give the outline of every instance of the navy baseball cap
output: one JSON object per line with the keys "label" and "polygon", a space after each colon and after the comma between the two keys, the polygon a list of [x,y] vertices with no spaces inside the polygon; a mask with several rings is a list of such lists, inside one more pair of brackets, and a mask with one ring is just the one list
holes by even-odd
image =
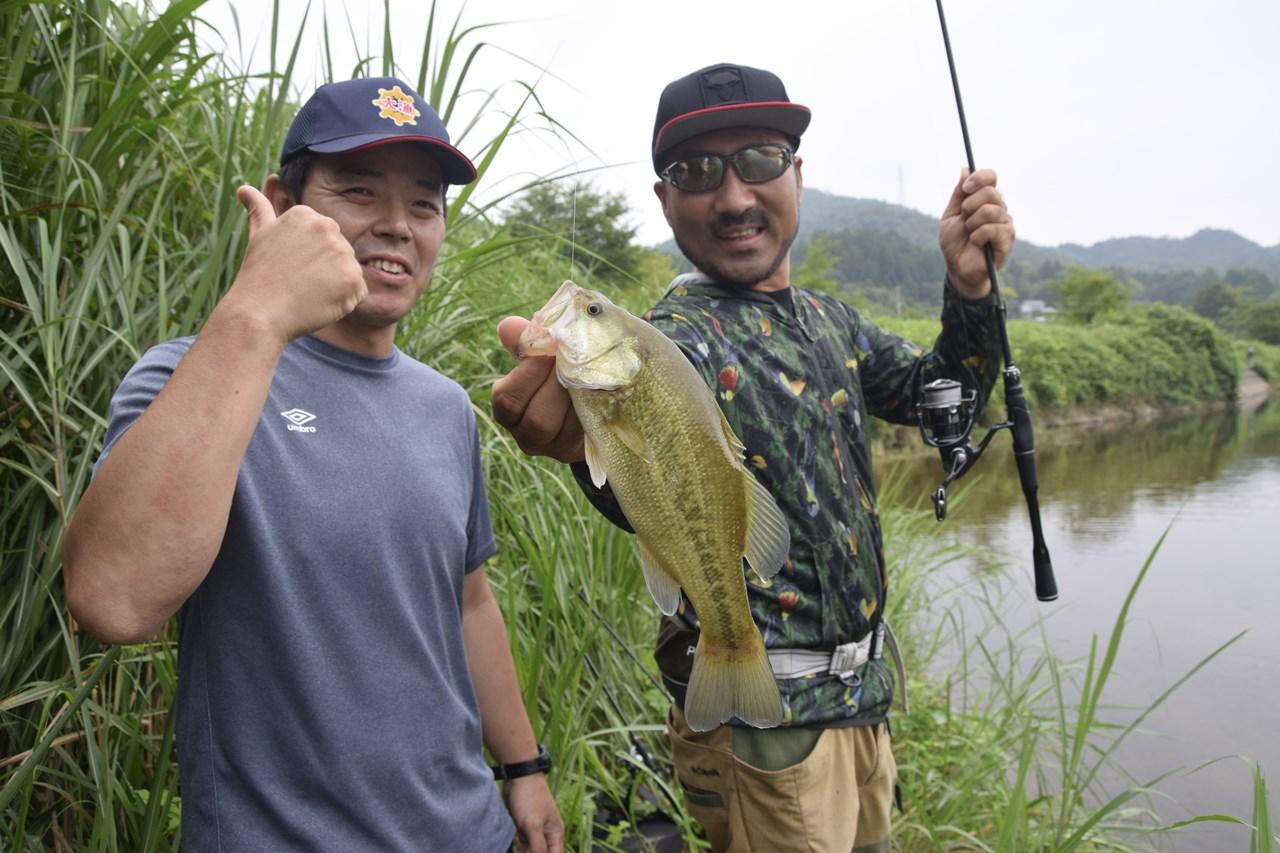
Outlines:
{"label": "navy baseball cap", "polygon": [[655,170],[659,172],[670,163],[664,161],[666,152],[680,143],[705,132],[733,127],[763,127],[776,130],[793,138],[796,147],[811,118],[809,108],[790,101],[781,80],[771,72],[734,64],[717,64],[696,71],[669,84],[660,97],[654,128],[651,153]]}
{"label": "navy baseball cap", "polygon": [[325,154],[353,151],[393,142],[419,142],[431,147],[433,156],[440,164],[444,181],[452,185],[468,184],[476,178],[476,171],[471,161],[450,144],[448,132],[436,112],[404,81],[391,77],[372,77],[326,84],[317,89],[297,113],[286,136],[280,158],[281,165],[304,150]]}

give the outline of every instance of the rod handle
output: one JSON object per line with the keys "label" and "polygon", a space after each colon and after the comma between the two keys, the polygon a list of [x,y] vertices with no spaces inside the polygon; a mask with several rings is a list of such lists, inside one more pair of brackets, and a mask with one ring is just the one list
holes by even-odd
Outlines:
{"label": "rod handle", "polygon": [[1035,459],[1034,436],[1029,406],[1022,388],[1020,371],[1011,364],[1004,374],[1005,401],[1009,419],[1012,423],[1014,452],[1021,486],[1027,504],[1033,538],[1033,563],[1035,587],[1037,599],[1044,602],[1057,600],[1058,590],[1050,556],[1044,539],[1038,503],[1038,480]]}
{"label": "rod handle", "polygon": [[1045,543],[1041,540],[1033,546],[1033,562],[1035,587],[1037,599],[1042,602],[1048,602],[1055,601],[1058,597],[1058,590],[1051,560]]}

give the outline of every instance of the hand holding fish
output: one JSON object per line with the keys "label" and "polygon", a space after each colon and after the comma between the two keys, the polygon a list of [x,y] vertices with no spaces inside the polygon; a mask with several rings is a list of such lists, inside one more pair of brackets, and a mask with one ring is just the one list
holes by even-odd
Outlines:
{"label": "hand holding fish", "polygon": [[[495,382],[491,391],[491,405],[495,420],[512,433],[520,448],[527,454],[548,456],[565,463],[579,462],[585,459],[582,427],[574,410],[568,393],[555,376],[555,358],[538,356],[521,359],[517,366]],[[498,335],[504,346],[513,356],[517,356],[517,341],[530,322],[519,317],[507,317],[498,325]]]}
{"label": "hand holding fish", "polygon": [[[566,281],[529,324],[504,321],[501,337],[521,329],[513,352],[519,357],[554,355],[554,372],[529,369],[505,388],[494,387],[495,413],[502,393],[507,418],[521,429],[539,407],[545,447],[575,431],[595,487],[608,484],[636,535],[639,560],[649,590],[662,613],[673,616],[682,606],[682,593],[697,611],[701,628],[684,703],[685,717],[692,729],[705,732],[733,718],[764,729],[784,722],[784,709],[762,639],[749,608],[743,558],[762,582],[776,574],[789,557],[790,531],[771,494],[744,465],[743,448],[701,377],[679,349],[659,331],[597,293]],[[549,381],[562,385],[577,415],[570,431],[567,412],[537,397]]]}
{"label": "hand holding fish", "polygon": [[1002,266],[1012,248],[1016,233],[1012,219],[1002,196],[996,188],[997,177],[993,170],[979,170],[970,175],[966,168],[962,173],[941,219],[939,231],[939,244],[946,261],[948,276],[960,295],[969,299],[981,299],[991,290],[985,259],[984,247],[989,244],[993,247],[996,268]]}

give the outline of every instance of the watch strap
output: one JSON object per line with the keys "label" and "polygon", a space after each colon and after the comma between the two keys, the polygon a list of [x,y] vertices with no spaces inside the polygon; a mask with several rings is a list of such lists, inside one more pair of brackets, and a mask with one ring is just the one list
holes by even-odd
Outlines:
{"label": "watch strap", "polygon": [[538,743],[538,752],[536,757],[526,761],[492,766],[495,780],[504,781],[540,773],[547,773],[551,769],[552,763],[550,754],[544,745]]}

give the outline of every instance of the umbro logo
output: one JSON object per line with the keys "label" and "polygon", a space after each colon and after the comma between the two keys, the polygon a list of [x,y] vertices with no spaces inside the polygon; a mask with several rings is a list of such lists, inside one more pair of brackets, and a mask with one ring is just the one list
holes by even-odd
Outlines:
{"label": "umbro logo", "polygon": [[305,432],[312,433],[316,432],[316,427],[307,425],[315,420],[317,416],[299,408],[295,408],[279,413],[289,422],[287,428],[291,431]]}

